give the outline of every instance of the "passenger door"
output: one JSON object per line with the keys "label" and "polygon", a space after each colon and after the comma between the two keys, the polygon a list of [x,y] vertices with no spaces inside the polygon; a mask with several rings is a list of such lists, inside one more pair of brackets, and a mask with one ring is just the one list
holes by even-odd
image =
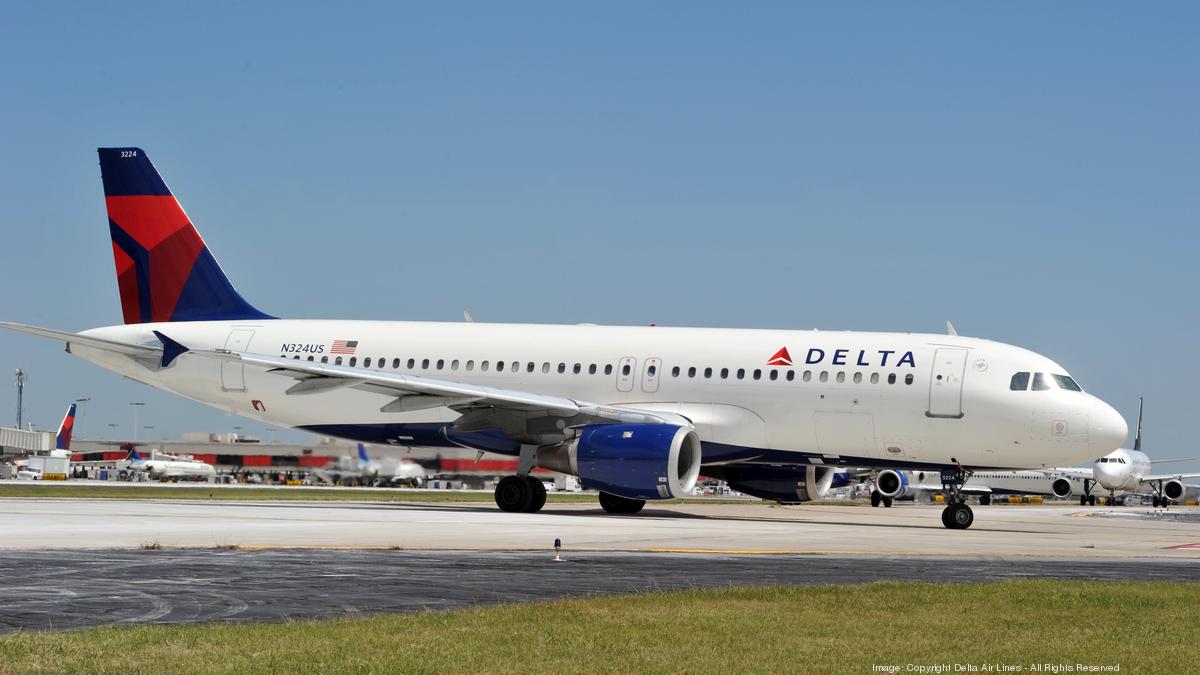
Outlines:
{"label": "passenger door", "polygon": [[[227,391],[245,391],[244,374],[244,367],[241,361],[230,361],[222,360],[221,366],[222,390]],[[233,352],[248,352],[248,346],[254,334],[254,330],[244,329],[233,329],[229,335],[223,349]]]}
{"label": "passenger door", "polygon": [[964,348],[938,348],[935,353],[930,381],[929,400],[927,416],[945,418],[959,418],[963,417],[962,402],[962,383],[968,351]]}

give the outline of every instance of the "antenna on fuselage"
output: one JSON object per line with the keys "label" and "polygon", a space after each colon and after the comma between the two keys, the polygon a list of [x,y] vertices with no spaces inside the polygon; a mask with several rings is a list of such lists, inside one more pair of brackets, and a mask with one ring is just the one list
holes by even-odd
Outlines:
{"label": "antenna on fuselage", "polygon": [[1142,443],[1142,419],[1144,398],[1139,397],[1139,412],[1134,444],[1134,451],[1140,452]]}
{"label": "antenna on fuselage", "polygon": [[946,320],[945,322],[947,334],[951,336],[956,336],[959,334],[950,320]]}

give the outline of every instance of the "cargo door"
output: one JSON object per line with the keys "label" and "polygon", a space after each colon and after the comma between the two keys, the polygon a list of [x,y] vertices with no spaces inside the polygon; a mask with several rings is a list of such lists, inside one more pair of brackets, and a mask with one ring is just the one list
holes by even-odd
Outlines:
{"label": "cargo door", "polygon": [[927,417],[958,418],[963,417],[962,402],[962,387],[968,350],[961,348],[940,348],[936,350],[930,380],[929,402]]}
{"label": "cargo door", "polygon": [[[244,366],[241,361],[230,361],[222,360],[221,366],[222,390],[227,391],[245,391],[244,374]],[[233,329],[229,335],[223,349],[230,352],[248,352],[248,346],[254,334],[254,330],[244,329]]]}

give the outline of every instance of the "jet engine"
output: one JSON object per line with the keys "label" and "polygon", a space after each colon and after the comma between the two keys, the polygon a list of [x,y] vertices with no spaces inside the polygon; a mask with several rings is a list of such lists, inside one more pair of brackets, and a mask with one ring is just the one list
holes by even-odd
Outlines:
{"label": "jet engine", "polygon": [[801,503],[825,497],[831,488],[844,487],[850,483],[850,477],[845,471],[833,467],[819,466],[765,465],[744,464],[716,467],[705,470],[706,475],[725,480],[731,489],[752,496],[785,504]]}
{"label": "jet engine", "polygon": [[1183,497],[1185,490],[1184,484],[1178,479],[1172,479],[1163,483],[1162,490],[1163,496],[1172,501],[1177,501]]}
{"label": "jet engine", "polygon": [[883,497],[894,498],[899,498],[907,495],[909,483],[907,477],[904,473],[889,469],[880,471],[875,480],[875,488]]}
{"label": "jet engine", "polygon": [[699,475],[701,460],[701,444],[696,431],[689,427],[664,424],[611,424],[584,426],[572,442],[538,451],[537,464],[545,468],[580,477],[583,487],[630,499],[655,500],[681,497],[690,493]]}
{"label": "jet engine", "polygon": [[1051,484],[1052,493],[1057,497],[1064,498],[1071,496],[1073,492],[1073,483],[1068,479],[1064,477],[1058,477]]}

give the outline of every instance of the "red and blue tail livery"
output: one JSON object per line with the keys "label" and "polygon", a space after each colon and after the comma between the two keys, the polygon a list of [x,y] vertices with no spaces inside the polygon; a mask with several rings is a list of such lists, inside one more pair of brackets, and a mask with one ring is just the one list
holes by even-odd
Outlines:
{"label": "red and blue tail livery", "polygon": [[132,147],[98,149],[123,316],[126,324],[179,321],[228,320],[256,320],[273,318],[250,305],[236,291],[143,150]]}
{"label": "red and blue tail livery", "polygon": [[56,439],[56,449],[63,450],[70,450],[76,411],[76,404],[71,404],[59,428]]}

